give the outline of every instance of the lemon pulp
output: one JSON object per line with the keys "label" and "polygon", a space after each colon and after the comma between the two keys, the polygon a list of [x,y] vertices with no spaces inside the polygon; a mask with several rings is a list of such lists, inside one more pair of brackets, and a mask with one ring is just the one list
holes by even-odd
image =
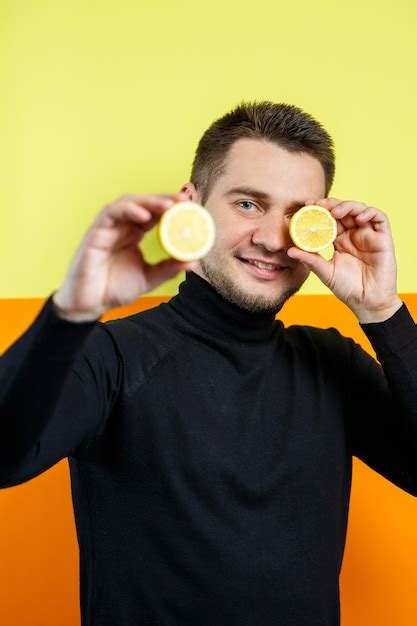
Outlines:
{"label": "lemon pulp", "polygon": [[214,243],[215,235],[215,229],[213,220],[209,212],[203,207],[196,203],[187,201],[177,203],[164,212],[158,226],[158,234],[161,245],[166,252],[171,256],[181,261],[195,260],[205,256]]}
{"label": "lemon pulp", "polygon": [[312,252],[317,252],[324,249],[336,239],[337,233],[337,223],[335,219],[326,208],[315,205],[308,205],[298,210],[291,218],[289,228],[290,235],[295,245],[301,249]]}

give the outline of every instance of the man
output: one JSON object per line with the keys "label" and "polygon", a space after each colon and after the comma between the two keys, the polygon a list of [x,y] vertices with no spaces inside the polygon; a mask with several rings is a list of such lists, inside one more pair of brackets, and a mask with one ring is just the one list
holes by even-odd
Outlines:
{"label": "man", "polygon": [[[417,495],[417,350],[417,326],[397,293],[395,255],[387,215],[360,202],[327,198],[335,172],[331,137],[310,115],[288,104],[245,103],[212,124],[200,140],[190,179],[175,196],[128,195],[106,206],[84,236],[60,289],[51,294],[32,326],[6,352],[0,361],[2,374],[0,482],[3,489],[31,479],[64,457],[69,459],[75,516],[80,549],[82,626],[138,625],[179,626],[337,626],[340,622],[338,582],[345,541],[353,454],[411,495]],[[146,263],[137,244],[173,202],[186,198],[203,203],[216,223],[216,244],[200,263],[186,264],[169,259],[153,266]],[[353,311],[376,351],[381,366],[350,338],[343,337],[335,328],[284,325],[275,315],[306,279],[311,270]],[[332,260],[294,248],[287,228],[292,214],[300,207],[314,202],[331,210],[339,222]],[[98,320],[106,310],[132,301],[184,268],[189,270],[178,294],[158,307],[104,324]]]}

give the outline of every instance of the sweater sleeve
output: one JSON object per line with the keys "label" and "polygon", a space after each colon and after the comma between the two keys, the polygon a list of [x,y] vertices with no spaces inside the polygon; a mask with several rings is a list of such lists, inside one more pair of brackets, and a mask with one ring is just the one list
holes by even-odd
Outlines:
{"label": "sweater sleeve", "polygon": [[394,484],[410,494],[417,496],[417,328],[404,302],[402,307],[390,318],[382,322],[360,324],[375,351],[378,361],[373,358],[355,342],[351,338],[352,354],[351,369],[346,379],[350,383],[346,386],[347,426],[350,437],[352,454]]}
{"label": "sweater sleeve", "polygon": [[118,394],[121,375],[121,363],[116,345],[105,324],[98,321],[82,322],[72,322],[59,318],[54,309],[52,299],[54,291],[48,298],[32,324],[0,357],[0,488],[14,486],[32,479],[66,457],[86,454],[88,447],[99,433]]}

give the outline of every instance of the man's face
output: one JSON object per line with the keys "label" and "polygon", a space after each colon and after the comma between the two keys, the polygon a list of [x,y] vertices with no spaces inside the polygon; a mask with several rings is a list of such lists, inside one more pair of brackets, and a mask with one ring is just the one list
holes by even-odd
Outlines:
{"label": "man's face", "polygon": [[[216,244],[200,262],[195,273],[210,282],[223,297],[244,309],[254,311],[279,310],[286,300],[299,290],[310,272],[299,262],[287,256],[286,252],[293,244],[289,234],[289,222],[292,214],[308,201],[325,197],[325,178],[323,168],[317,159],[305,153],[291,153],[267,141],[243,138],[235,142],[228,155],[225,174],[216,180],[205,205],[213,217],[216,228]],[[181,188],[188,193],[190,200],[201,203],[200,193],[191,182]],[[252,261],[280,265],[275,269],[259,269]],[[265,193],[264,197],[258,196],[255,191]]]}

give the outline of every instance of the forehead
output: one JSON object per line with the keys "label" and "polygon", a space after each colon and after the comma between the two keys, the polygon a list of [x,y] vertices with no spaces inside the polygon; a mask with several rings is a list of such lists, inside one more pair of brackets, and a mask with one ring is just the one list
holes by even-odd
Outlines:
{"label": "forehead", "polygon": [[226,160],[225,166],[226,170],[224,175],[218,179],[218,190],[222,193],[226,193],[233,187],[245,186],[259,188],[263,190],[272,197],[288,197],[293,195],[319,198],[325,196],[325,177],[322,165],[316,158],[306,153],[298,153],[290,152],[268,141],[256,139],[244,139],[237,140],[232,146]]}

